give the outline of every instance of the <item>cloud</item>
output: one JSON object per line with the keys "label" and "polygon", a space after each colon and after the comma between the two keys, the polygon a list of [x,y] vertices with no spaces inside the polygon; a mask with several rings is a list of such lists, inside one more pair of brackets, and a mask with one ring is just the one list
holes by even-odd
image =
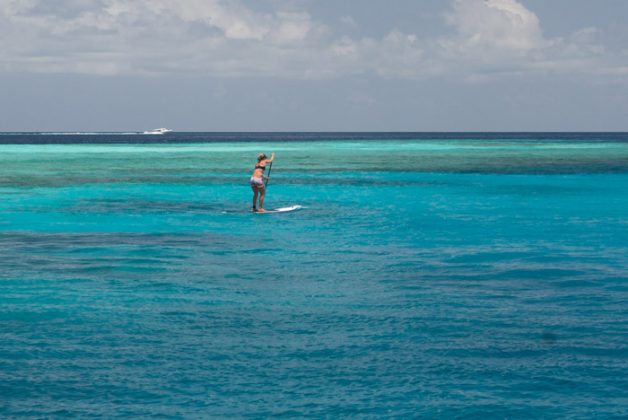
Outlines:
{"label": "cloud", "polygon": [[460,51],[470,50],[472,51],[490,49],[513,51],[526,51],[543,48],[547,43],[543,36],[538,17],[520,3],[514,0],[455,0],[453,4],[453,11],[445,15],[448,23],[454,26],[459,36],[453,39]]}
{"label": "cloud", "polygon": [[[114,75],[119,74],[195,74],[225,77],[258,76],[297,78],[325,78],[361,74],[374,74],[381,77],[409,79],[447,77],[474,81],[542,73],[625,75],[626,54],[609,52],[598,40],[599,28],[587,27],[563,38],[546,38],[539,17],[517,0],[451,0],[442,20],[449,28],[448,34],[427,38],[392,27],[382,37],[366,36],[351,16],[343,16],[328,24],[314,19],[302,6],[308,4],[281,0],[250,2],[229,0],[0,0],[0,72],[52,72]],[[345,35],[347,26],[353,28],[352,36]],[[334,31],[333,24],[344,26]]]}
{"label": "cloud", "polygon": [[372,72],[382,76],[393,77],[413,77],[416,73],[422,71],[421,67],[423,62],[423,51],[417,37],[411,34],[407,34],[394,30],[381,39],[365,38],[354,40],[348,37],[344,37],[331,45],[330,50],[334,56],[329,61],[342,68],[345,73],[361,73]]}
{"label": "cloud", "polygon": [[351,16],[346,15],[348,16],[343,16],[340,18],[340,22],[341,22],[345,25],[352,28],[357,28],[358,26],[357,21],[356,23],[355,19]]}
{"label": "cloud", "polygon": [[440,70],[445,74],[458,75],[472,82],[486,81],[506,75],[522,74],[526,72],[539,71],[533,64],[543,60],[546,53],[556,41],[544,37],[538,16],[515,0],[453,0],[451,9],[444,15],[446,23],[454,29],[454,33],[437,39],[432,48],[432,53],[439,65]]}
{"label": "cloud", "polygon": [[92,2],[90,8],[81,0],[0,0],[0,50],[0,63],[5,70],[17,71],[94,73],[98,74],[191,72],[227,75],[266,73],[278,70],[291,59],[298,58],[299,52],[290,51],[325,30],[323,25],[314,26],[307,13],[281,9],[270,12],[259,12],[245,6],[238,1],[204,0],[104,0]]}
{"label": "cloud", "polygon": [[[430,56],[434,57],[442,74],[460,77],[472,82],[484,82],[505,77],[522,77],[543,74],[558,74],[576,77],[587,76],[599,76],[598,80],[609,81],[608,75],[622,75],[627,63],[617,62],[615,54],[610,52],[596,39],[600,32],[597,27],[586,27],[564,37],[549,38],[544,36],[539,17],[517,0],[453,0],[451,10],[445,14],[445,21],[454,28],[455,34],[443,37],[436,42],[437,47],[431,50]],[[613,81],[627,81],[617,77]]]}

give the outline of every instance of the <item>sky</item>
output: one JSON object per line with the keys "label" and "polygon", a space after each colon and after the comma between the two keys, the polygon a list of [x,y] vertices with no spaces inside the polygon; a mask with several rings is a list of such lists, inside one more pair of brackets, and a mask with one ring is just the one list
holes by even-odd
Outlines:
{"label": "sky", "polygon": [[129,0],[0,0],[0,131],[137,131],[165,126],[178,131],[628,131],[628,1],[622,0]]}

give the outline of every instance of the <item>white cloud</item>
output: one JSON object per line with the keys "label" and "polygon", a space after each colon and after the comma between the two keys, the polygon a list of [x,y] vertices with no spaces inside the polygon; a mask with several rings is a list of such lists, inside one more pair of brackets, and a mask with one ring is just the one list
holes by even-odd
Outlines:
{"label": "white cloud", "polygon": [[174,14],[185,22],[190,23],[198,22],[221,30],[227,39],[248,40],[260,40],[266,37],[273,29],[273,16],[255,13],[236,2],[222,2],[215,0],[188,0],[184,1],[172,0],[151,0],[151,6],[158,10],[163,14]]}
{"label": "white cloud", "polygon": [[459,35],[455,40],[460,50],[493,49],[523,51],[527,51],[544,47],[546,43],[543,37],[538,17],[520,3],[514,0],[455,0],[453,4],[453,11],[446,15],[448,22],[456,28]]}
{"label": "white cloud", "polygon": [[288,10],[276,10],[272,12],[258,12],[246,7],[237,1],[209,0],[103,0],[86,9],[77,6],[84,5],[80,0],[55,0],[56,8],[50,9],[50,0],[0,0],[0,21],[2,25],[0,41],[0,64],[6,69],[16,71],[45,71],[107,74],[130,73],[194,72],[222,75],[268,73],[281,68],[280,59],[287,60],[299,54],[289,54],[294,45],[306,42],[308,37],[321,33],[323,25],[314,26],[307,13]]}
{"label": "white cloud", "polygon": [[343,16],[340,18],[340,22],[344,23],[343,24],[352,28],[357,28],[358,26],[357,21],[356,23],[355,19],[351,16],[346,15],[348,16]]}
{"label": "white cloud", "polygon": [[617,63],[613,55],[601,44],[595,41],[600,29],[593,27],[586,27],[560,38],[548,38],[544,36],[538,16],[516,0],[453,0],[450,12],[445,15],[446,20],[456,31],[455,35],[444,37],[437,41],[437,49],[431,51],[431,56],[436,58],[439,70],[445,74],[456,75],[473,82],[486,82],[501,77],[520,77],[542,74],[558,74],[578,76],[602,76],[622,74],[621,68],[625,67],[625,63]]}
{"label": "white cloud", "polygon": [[[501,75],[518,76],[531,73],[601,74],[624,75],[626,66],[625,55],[615,53],[615,60],[608,59],[612,54],[596,41],[599,29],[590,26],[563,38],[548,39],[544,36],[539,17],[517,0],[452,0],[444,19],[451,29],[448,35],[426,39],[392,27],[383,37],[341,35],[324,23],[316,20],[305,10],[297,8],[307,4],[280,0],[264,3],[273,7],[256,8],[237,0],[0,0],[0,71],[58,72],[104,74],[191,73],[230,77],[257,75],[298,78],[316,78],[368,73],[394,78],[454,77],[475,81],[486,80]],[[357,30],[357,24],[351,16],[342,16],[335,22]]]}

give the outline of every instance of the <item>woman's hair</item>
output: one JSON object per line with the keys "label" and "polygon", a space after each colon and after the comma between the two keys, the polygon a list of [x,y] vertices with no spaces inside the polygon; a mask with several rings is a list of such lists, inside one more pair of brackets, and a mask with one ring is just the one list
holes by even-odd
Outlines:
{"label": "woman's hair", "polygon": [[258,156],[258,161],[260,161],[266,158],[267,157],[264,153],[260,153]]}

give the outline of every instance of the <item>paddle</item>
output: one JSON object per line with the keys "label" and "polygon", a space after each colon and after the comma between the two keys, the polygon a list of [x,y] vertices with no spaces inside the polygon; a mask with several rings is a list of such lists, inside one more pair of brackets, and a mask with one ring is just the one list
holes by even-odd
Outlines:
{"label": "paddle", "polygon": [[270,176],[272,169],[272,163],[274,162],[270,162],[270,165],[267,179],[265,184],[265,188],[266,188],[269,182]]}

